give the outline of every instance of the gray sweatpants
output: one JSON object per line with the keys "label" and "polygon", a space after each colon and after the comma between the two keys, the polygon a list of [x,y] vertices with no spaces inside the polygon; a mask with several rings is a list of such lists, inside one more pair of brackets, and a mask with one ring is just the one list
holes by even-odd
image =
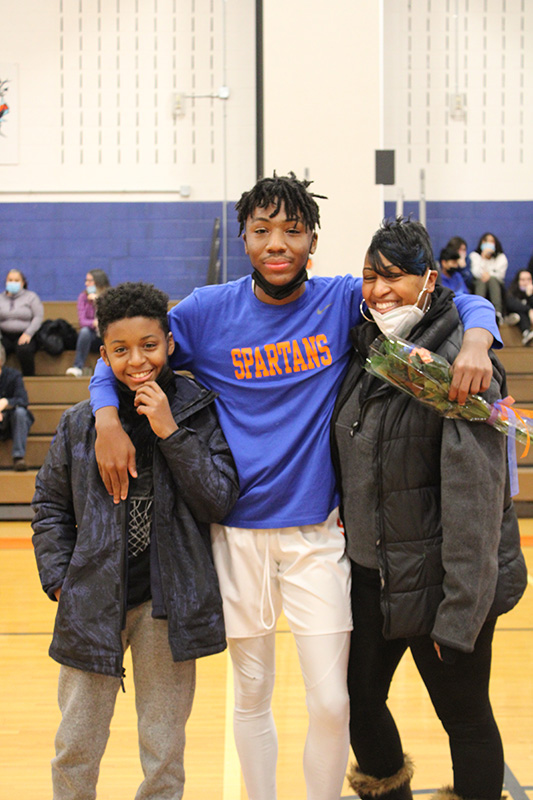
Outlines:
{"label": "gray sweatpants", "polygon": [[[140,758],[145,778],[137,792],[135,800],[179,800],[184,794],[184,766],[185,726],[191,711],[195,687],[195,661],[173,662],[168,641],[167,621],[151,618],[151,601],[128,612],[122,637],[124,650],[131,646],[139,739]],[[62,665],[60,670],[58,696],[62,719],[55,738],[56,755],[52,762],[53,800],[94,800],[101,761],[109,736],[120,679],[109,676],[83,671]]]}

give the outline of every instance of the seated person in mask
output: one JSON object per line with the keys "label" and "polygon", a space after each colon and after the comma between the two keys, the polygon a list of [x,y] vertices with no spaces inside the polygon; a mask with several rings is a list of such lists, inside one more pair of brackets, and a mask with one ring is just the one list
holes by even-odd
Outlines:
{"label": "seated person in mask", "polygon": [[28,396],[25,388],[22,374],[16,369],[5,366],[6,356],[5,350],[0,342],[0,441],[12,440],[12,451],[14,470],[19,471],[26,471],[25,455],[27,439],[30,428],[34,420],[33,414],[28,410]]}
{"label": "seated person in mask", "polygon": [[453,291],[456,295],[468,293],[469,291],[461,271],[459,264],[460,254],[449,247],[445,247],[441,252],[439,258],[440,266],[441,270],[440,275],[441,284]]}

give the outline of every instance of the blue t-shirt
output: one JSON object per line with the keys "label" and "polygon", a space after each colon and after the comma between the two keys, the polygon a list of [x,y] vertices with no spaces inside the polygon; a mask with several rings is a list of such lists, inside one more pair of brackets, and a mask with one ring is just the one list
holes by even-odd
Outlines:
{"label": "blue t-shirt", "polygon": [[[189,369],[203,385],[219,393],[217,407],[221,425],[234,456],[239,475],[241,491],[238,501],[223,523],[242,528],[280,528],[321,523],[339,502],[330,454],[329,433],[332,409],[350,357],[349,330],[360,321],[361,279],[350,276],[310,279],[301,298],[284,305],[272,305],[261,302],[253,293],[251,276],[230,283],[197,289],[169,312],[169,324],[177,345],[170,362],[173,369]],[[482,298],[468,295],[457,302],[465,327],[486,327],[498,338],[493,307]],[[115,404],[109,387],[113,377],[110,370],[100,361],[90,385],[93,409]]]}
{"label": "blue t-shirt", "polygon": [[462,275],[460,272],[456,272],[449,276],[445,275],[444,272],[440,272],[440,277],[442,285],[453,291],[456,295],[468,293],[469,291]]}

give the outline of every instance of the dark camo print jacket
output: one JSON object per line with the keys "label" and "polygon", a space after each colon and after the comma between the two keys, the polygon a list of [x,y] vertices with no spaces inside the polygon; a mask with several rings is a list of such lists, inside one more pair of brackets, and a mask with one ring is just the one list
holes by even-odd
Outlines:
{"label": "dark camo print jacket", "polygon": [[[45,592],[53,599],[55,588],[62,587],[50,653],[56,661],[82,670],[118,676],[122,673],[121,631],[125,620],[125,582],[128,500],[115,505],[100,477],[94,453],[95,435],[94,418],[87,400],[67,410],[62,416],[55,439],[38,474],[34,499],[33,540],[40,578]],[[157,566],[152,584],[153,608],[168,616],[169,642],[174,660],[183,661],[222,651],[226,647],[221,598],[211,553],[209,522],[221,520],[231,509],[240,491],[233,459],[218,422],[214,404],[215,395],[185,376],[175,376],[177,390],[170,407],[180,429],[155,447],[153,468],[154,490],[152,537],[156,539]]]}

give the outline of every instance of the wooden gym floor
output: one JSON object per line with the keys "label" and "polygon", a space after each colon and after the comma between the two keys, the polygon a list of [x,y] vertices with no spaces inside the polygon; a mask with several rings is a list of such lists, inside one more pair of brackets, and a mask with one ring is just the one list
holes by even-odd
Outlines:
{"label": "wooden gym floor", "polygon": [[[49,762],[53,752],[53,741],[59,718],[56,697],[58,665],[47,656],[56,606],[42,594],[31,548],[29,523],[4,521],[0,526],[0,800],[45,800],[52,797]],[[492,699],[504,742],[506,759],[506,793],[511,800],[533,800],[533,520],[519,520],[530,577],[527,591],[517,608],[499,619],[494,644]],[[198,684],[193,712],[187,730],[185,797],[189,800],[240,800],[246,797],[233,744],[231,716],[232,702],[231,672],[227,653],[198,661]],[[389,702],[401,730],[405,749],[412,754],[417,766],[413,785],[416,795],[424,798],[452,779],[447,741],[408,653],[397,671]],[[274,709],[279,734],[278,791],[279,799],[304,800],[305,792],[301,763],[306,727],[306,714],[303,690],[294,643],[283,618],[277,632],[277,674]],[[142,776],[138,760],[131,666],[126,660],[126,694],[119,692],[110,740],[103,760],[98,790],[98,800],[133,800]],[[345,784],[343,798],[353,797],[353,792]]]}

